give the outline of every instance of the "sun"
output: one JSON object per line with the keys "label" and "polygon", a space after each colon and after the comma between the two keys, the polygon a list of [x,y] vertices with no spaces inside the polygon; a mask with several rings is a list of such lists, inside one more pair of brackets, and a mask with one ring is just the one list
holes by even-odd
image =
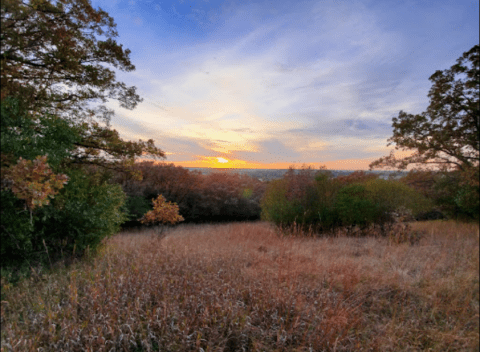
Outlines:
{"label": "sun", "polygon": [[229,161],[226,159],[221,157],[217,157],[217,161],[221,163],[226,163]]}

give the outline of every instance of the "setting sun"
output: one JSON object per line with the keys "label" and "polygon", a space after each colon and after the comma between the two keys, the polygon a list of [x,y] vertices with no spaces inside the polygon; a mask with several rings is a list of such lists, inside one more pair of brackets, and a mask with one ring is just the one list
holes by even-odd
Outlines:
{"label": "setting sun", "polygon": [[221,163],[226,163],[229,161],[226,159],[221,157],[217,157],[217,161]]}

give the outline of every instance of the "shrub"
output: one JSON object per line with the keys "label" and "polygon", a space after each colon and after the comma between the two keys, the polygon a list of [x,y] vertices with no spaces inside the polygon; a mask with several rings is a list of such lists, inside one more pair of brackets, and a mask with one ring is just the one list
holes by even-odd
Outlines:
{"label": "shrub", "polygon": [[335,205],[339,215],[340,221],[342,226],[352,227],[357,225],[363,227],[378,222],[383,209],[375,202],[367,197],[367,188],[363,185],[358,183],[354,183],[340,189],[337,195]]}
{"label": "shrub", "polygon": [[121,226],[125,227],[138,225],[138,219],[144,216],[148,211],[152,210],[152,205],[145,197],[141,196],[128,196],[126,200],[125,208],[126,215],[128,216],[128,220]]}
{"label": "shrub", "polygon": [[80,256],[88,249],[94,251],[104,238],[114,234],[120,229],[120,224],[127,218],[122,210],[125,200],[125,196],[119,185],[109,184],[96,175],[88,175],[80,170],[71,170],[67,172],[70,181],[59,192],[50,204],[34,210],[30,220],[28,211],[24,208],[24,202],[15,197],[9,190],[2,191],[2,253],[1,262],[2,268],[13,268],[16,272],[25,266],[44,265],[52,263],[63,258],[68,258],[73,255]]}
{"label": "shrub", "polygon": [[382,211],[386,213],[392,213],[397,212],[402,209],[406,209],[410,211],[414,217],[423,212],[431,211],[433,205],[431,201],[430,201],[421,194],[410,187],[398,181],[393,180],[373,179],[375,180],[370,180],[365,183],[366,197],[379,206]]}
{"label": "shrub", "polygon": [[367,174],[363,172],[354,173],[349,177],[332,178],[325,170],[316,171],[304,168],[297,173],[292,168],[287,172],[283,179],[270,182],[267,188],[261,203],[263,219],[284,227],[296,226],[322,233],[333,231],[340,226],[346,227],[350,231],[357,225],[361,230],[365,230],[373,225],[380,225],[381,233],[386,234],[384,225],[395,221],[394,213],[410,214],[414,216],[432,209],[432,205],[430,201],[410,187],[398,181],[380,179],[375,175]]}
{"label": "shrub", "polygon": [[153,206],[153,210],[148,211],[139,221],[143,224],[150,224],[161,223],[162,225],[169,224],[173,225],[184,220],[184,219],[179,213],[179,209],[177,204],[169,202],[166,202],[165,198],[160,194],[156,199],[152,199]]}
{"label": "shrub", "polygon": [[436,208],[437,211],[451,218],[464,219],[473,219],[478,220],[478,215],[480,211],[480,203],[478,179],[478,169],[474,172],[464,172],[454,171],[450,172],[438,171],[411,171],[399,181],[412,187],[430,200]]}
{"label": "shrub", "polygon": [[302,207],[294,200],[287,200],[288,183],[285,179],[270,181],[261,202],[262,214],[262,220],[270,221],[277,225],[286,224],[290,224],[302,217]]}
{"label": "shrub", "polygon": [[270,182],[266,190],[261,203],[262,211],[262,219],[273,222],[277,225],[288,226],[296,224],[300,225],[303,229],[314,229],[317,231],[327,231],[332,229],[339,225],[339,220],[337,211],[334,206],[334,200],[340,186],[339,183],[331,179],[330,175],[324,171],[316,171],[309,168],[304,168],[295,173],[294,169],[292,168],[285,174],[283,179]]}

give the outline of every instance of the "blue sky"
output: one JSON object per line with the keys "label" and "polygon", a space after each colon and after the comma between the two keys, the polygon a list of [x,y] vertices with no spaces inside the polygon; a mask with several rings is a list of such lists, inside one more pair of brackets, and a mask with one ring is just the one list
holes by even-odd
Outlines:
{"label": "blue sky", "polygon": [[449,68],[461,54],[479,42],[479,1],[247,1],[223,1],[93,0],[94,7],[103,7],[115,20],[119,34],[118,41],[131,50],[136,72],[118,73],[118,78],[129,85],[135,85],[144,101],[131,111],[120,108],[115,102],[108,103],[116,112],[111,124],[126,139],[154,139],[157,146],[167,153],[167,161],[185,166],[224,167],[285,168],[292,164],[324,165],[337,169],[367,169],[370,162],[389,153],[386,140],[392,135],[391,120],[401,110],[420,114],[428,105],[429,78],[436,70]]}

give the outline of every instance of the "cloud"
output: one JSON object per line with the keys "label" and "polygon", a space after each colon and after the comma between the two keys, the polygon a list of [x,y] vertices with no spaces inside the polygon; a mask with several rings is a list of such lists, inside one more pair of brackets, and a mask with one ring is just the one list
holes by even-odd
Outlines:
{"label": "cloud", "polygon": [[[349,137],[366,138],[384,138],[392,133],[391,123],[369,119],[344,119],[337,121],[322,120],[321,116],[317,118],[317,122],[311,125],[307,128],[293,129],[288,130],[287,132],[293,134],[297,134],[305,136],[318,136],[329,140],[345,136]],[[315,117],[311,117],[313,121]]]}
{"label": "cloud", "polygon": [[[145,101],[132,111],[123,111],[111,123],[132,135],[150,136],[172,153],[170,160],[197,156],[233,158],[255,162],[315,162],[323,160],[366,158],[383,155],[387,138],[391,136],[391,118],[401,110],[416,113],[425,109],[428,103],[429,76],[435,54],[423,52],[420,44],[414,41],[411,28],[405,28],[397,18],[395,27],[387,20],[396,13],[380,3],[368,1],[339,2],[331,1],[299,1],[293,9],[290,2],[228,2],[221,6],[201,3],[191,4],[163,4],[155,16],[146,10],[139,16],[141,4],[139,0],[128,13],[131,22],[137,15],[143,28],[128,25],[128,31],[121,35],[132,50],[137,71],[118,74],[119,79],[137,86]],[[178,16],[196,23],[211,23],[195,31],[185,24],[179,25],[166,15],[164,8],[171,12],[174,5]],[[397,5],[396,9],[405,14],[409,5]],[[420,9],[413,16],[419,19],[426,10]],[[455,13],[453,23],[464,18]],[[447,16],[437,11],[436,20]],[[153,10],[154,3],[142,3]],[[424,54],[431,61],[421,61]]]}

